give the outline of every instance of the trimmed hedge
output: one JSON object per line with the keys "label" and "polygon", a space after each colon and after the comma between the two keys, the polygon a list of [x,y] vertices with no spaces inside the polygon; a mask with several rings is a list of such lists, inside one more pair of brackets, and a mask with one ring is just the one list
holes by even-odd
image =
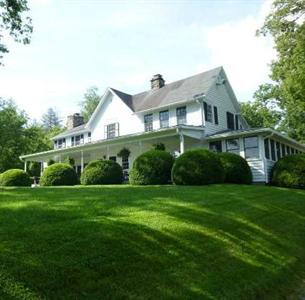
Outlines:
{"label": "trimmed hedge", "polygon": [[171,176],[171,171],[174,161],[173,156],[169,153],[163,150],[153,150],[155,149],[145,152],[137,157],[133,164],[133,167],[129,175],[129,182],[134,185],[149,185],[166,184],[170,182]]}
{"label": "trimmed hedge", "polygon": [[86,185],[111,184],[121,184],[123,180],[123,172],[121,166],[117,163],[111,160],[96,160],[91,162],[85,167],[84,171],[81,176],[81,184]]}
{"label": "trimmed hedge", "polygon": [[30,177],[27,173],[20,169],[11,169],[6,171],[0,175],[0,185],[3,186],[31,186],[32,181],[31,181]]}
{"label": "trimmed hedge", "polygon": [[275,164],[272,171],[272,184],[278,186],[297,188],[305,189],[305,154],[297,154],[293,155],[286,156],[278,160]]}
{"label": "trimmed hedge", "polygon": [[224,168],[225,179],[224,180],[225,182],[230,183],[251,184],[252,182],[252,173],[250,168],[247,162],[244,158],[239,155],[232,153],[225,152],[221,153],[218,153],[218,157],[219,156],[221,161]]}
{"label": "trimmed hedge", "polygon": [[183,154],[178,157],[175,162],[172,171],[172,178],[174,183],[178,185],[201,185],[217,183],[222,183],[224,180],[224,169],[220,159],[217,154],[208,150],[204,149],[194,149],[187,151]]}
{"label": "trimmed hedge", "polygon": [[41,177],[40,181],[40,185],[45,186],[54,186],[71,185],[75,185],[78,183],[78,179],[77,175],[75,171],[70,165],[62,163],[56,163],[47,167],[44,171]]}

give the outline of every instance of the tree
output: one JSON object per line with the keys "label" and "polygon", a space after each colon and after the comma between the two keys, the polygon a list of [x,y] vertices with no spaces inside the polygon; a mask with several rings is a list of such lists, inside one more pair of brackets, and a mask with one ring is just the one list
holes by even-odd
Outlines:
{"label": "tree", "polygon": [[88,88],[84,95],[84,101],[80,102],[81,109],[81,113],[84,118],[84,121],[87,122],[90,118],[96,108],[102,97],[98,93],[98,88],[95,86],[91,86],[93,87]]}
{"label": "tree", "polygon": [[255,128],[266,127],[275,129],[276,128],[282,130],[283,128],[282,121],[283,117],[283,113],[279,109],[276,101],[271,101],[272,97],[274,97],[275,92],[272,85],[266,85],[261,85],[258,91],[254,94],[255,102],[248,102],[240,103],[241,109],[242,114],[248,123],[250,127]]}
{"label": "tree", "polygon": [[275,44],[275,48],[277,52],[277,58],[271,63],[271,79],[274,81],[273,90],[277,92],[265,96],[272,101],[276,100],[280,108],[284,110],[285,114],[284,124],[287,132],[291,137],[305,143],[305,17],[305,0],[275,0],[270,14],[266,17],[265,22],[259,33],[265,35],[269,34],[273,37]]}
{"label": "tree", "polygon": [[33,29],[31,22],[31,17],[24,15],[29,9],[27,5],[27,0],[0,0],[0,65],[3,57],[1,54],[9,52],[6,45],[2,43],[3,36],[6,31],[16,42],[20,42],[27,45],[30,41],[30,37]]}
{"label": "tree", "polygon": [[55,128],[60,128],[61,126],[61,120],[59,119],[57,111],[53,108],[49,108],[45,114],[43,114],[42,119],[42,124],[43,128],[47,131],[49,131]]}
{"label": "tree", "polygon": [[40,125],[33,123],[31,124],[27,116],[23,111],[19,111],[17,107],[12,100],[5,100],[0,97],[0,173],[11,168],[22,168],[22,163],[19,158],[20,155],[30,153],[43,151],[51,149],[52,145],[46,136],[45,131]]}

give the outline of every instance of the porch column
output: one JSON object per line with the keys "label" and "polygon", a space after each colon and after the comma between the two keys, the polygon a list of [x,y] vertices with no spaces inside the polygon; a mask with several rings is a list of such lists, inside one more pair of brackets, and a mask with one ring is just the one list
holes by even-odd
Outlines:
{"label": "porch column", "polygon": [[42,175],[44,166],[43,164],[45,163],[42,161],[40,162],[41,164],[40,177]]}
{"label": "porch column", "polygon": [[81,173],[83,173],[84,169],[84,158],[83,151],[81,151]]}
{"label": "porch column", "polygon": [[25,159],[24,164],[24,171],[27,172],[27,161]]}
{"label": "porch column", "polygon": [[183,134],[181,134],[179,135],[180,143],[180,154],[183,154],[184,152],[184,147],[185,149],[184,144],[184,138]]}
{"label": "porch column", "polygon": [[109,160],[109,146],[108,144],[106,149],[107,149],[106,159]]}
{"label": "porch column", "polygon": [[142,154],[142,141],[140,141],[138,142],[139,146],[140,154]]}

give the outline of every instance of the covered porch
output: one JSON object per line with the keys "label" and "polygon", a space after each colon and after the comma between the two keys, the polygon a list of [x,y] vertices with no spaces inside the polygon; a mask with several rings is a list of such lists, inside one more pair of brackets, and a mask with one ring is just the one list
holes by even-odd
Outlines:
{"label": "covered porch", "polygon": [[[161,130],[137,134],[122,136],[79,145],[72,147],[57,149],[39,153],[24,155],[20,157],[24,162],[24,169],[27,170],[28,162],[37,162],[41,163],[41,172],[46,168],[49,160],[53,160],[56,162],[65,162],[68,158],[72,158],[75,162],[74,167],[78,174],[82,173],[85,167],[90,161],[98,159],[110,159],[116,161],[122,166],[124,173],[128,173],[131,168],[134,161],[140,154],[151,149],[154,144],[161,143],[165,145],[166,150],[176,156],[181,154],[188,149],[203,146],[204,128],[200,127],[186,126],[181,125]],[[126,158],[118,155],[123,148],[127,148],[131,154]]]}

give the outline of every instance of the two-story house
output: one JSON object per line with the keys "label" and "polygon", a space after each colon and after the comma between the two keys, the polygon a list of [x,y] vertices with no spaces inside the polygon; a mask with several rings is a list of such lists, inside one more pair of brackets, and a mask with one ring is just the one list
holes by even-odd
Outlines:
{"label": "two-story house", "polygon": [[[114,160],[121,164],[126,174],[132,166],[133,161],[139,154],[152,148],[152,144],[163,143],[172,154],[178,155],[189,149],[201,147],[220,152],[226,151],[235,153],[240,155],[248,161],[253,173],[254,182],[268,182],[271,168],[276,160],[283,156],[300,152],[305,152],[305,146],[272,129],[264,128],[251,129],[241,114],[238,102],[222,66],[172,83],[167,84],[161,75],[157,74],[151,80],[151,86],[150,90],[134,95],[127,94],[113,88],[108,88],[89,121],[85,125],[82,116],[75,114],[68,117],[67,130],[53,138],[54,144],[54,150],[20,156],[27,166],[26,161],[38,161],[42,163],[42,171],[47,165],[47,160],[52,159],[58,162],[64,161],[68,157],[74,158],[76,165],[76,170],[80,173],[91,160],[104,158]],[[129,158],[117,156],[122,148],[128,148],[130,152]]]}

